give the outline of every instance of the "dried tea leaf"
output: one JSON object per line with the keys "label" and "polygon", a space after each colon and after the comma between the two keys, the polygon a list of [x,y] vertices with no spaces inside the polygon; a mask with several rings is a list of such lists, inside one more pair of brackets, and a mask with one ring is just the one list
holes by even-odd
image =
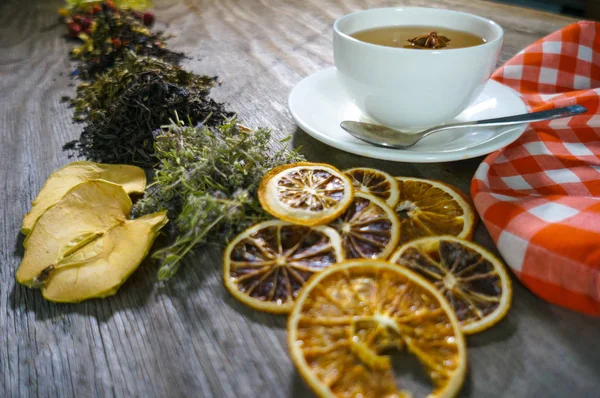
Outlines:
{"label": "dried tea leaf", "polygon": [[26,235],[30,233],[37,219],[49,208],[58,202],[70,189],[83,182],[96,179],[106,180],[122,186],[128,194],[135,193],[143,193],[146,185],[146,176],[144,170],[138,167],[126,165],[115,165],[101,164],[85,161],[78,161],[67,165],[51,174],[39,193],[37,197],[32,203],[32,207],[29,213],[25,215],[21,228],[21,232]]}
{"label": "dried tea leaf", "polygon": [[211,88],[215,85],[215,77],[199,76],[156,58],[138,56],[132,52],[125,59],[91,82],[80,84],[77,89],[77,96],[70,102],[74,109],[74,121],[81,122],[85,125],[79,139],[65,144],[63,149],[76,151],[78,155],[90,160],[105,163],[134,164],[149,168],[154,167],[157,162],[154,147],[154,132],[178,116],[194,125],[201,123],[206,126],[217,126],[229,120],[234,115],[208,96]]}
{"label": "dried tea leaf", "polygon": [[58,203],[47,210],[39,219],[24,244],[26,251],[16,276],[19,283],[32,287],[40,287],[48,300],[63,302],[78,302],[89,298],[102,297],[114,294],[131,273],[136,269],[147,254],[160,229],[167,223],[166,212],[157,213],[133,220],[127,220],[132,204],[130,198],[120,185],[100,180],[94,180],[79,184],[70,190]]}

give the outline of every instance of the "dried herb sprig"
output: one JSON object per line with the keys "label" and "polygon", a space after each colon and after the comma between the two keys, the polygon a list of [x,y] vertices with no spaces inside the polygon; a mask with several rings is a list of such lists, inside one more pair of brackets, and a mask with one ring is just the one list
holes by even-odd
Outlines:
{"label": "dried herb sprig", "polygon": [[170,278],[178,270],[182,259],[197,246],[208,242],[225,243],[240,231],[261,220],[268,219],[269,215],[260,207],[256,194],[261,179],[272,167],[304,159],[295,151],[280,150],[272,154],[269,145],[271,134],[269,130],[261,129],[253,131],[240,127],[233,121],[213,130],[205,126],[191,127],[178,120],[160,131],[155,139],[156,155],[160,162],[156,170],[155,181],[147,190],[143,198],[135,204],[134,211],[135,216],[168,209],[170,222],[167,228],[172,241],[170,245],[155,252],[153,257],[160,260],[159,280]]}
{"label": "dried herb sprig", "polygon": [[211,87],[215,84],[216,78],[196,75],[185,71],[175,65],[150,57],[141,57],[131,54],[92,82],[80,84],[77,89],[77,96],[70,101],[74,109],[73,120],[86,124],[79,139],[66,144],[64,148],[68,150],[76,150],[78,154],[90,160],[108,163],[125,163],[151,167],[156,163],[153,131],[168,123],[177,114],[194,124],[202,122],[209,126],[217,126],[229,120],[234,114],[225,110],[222,104],[216,102],[208,96]]}

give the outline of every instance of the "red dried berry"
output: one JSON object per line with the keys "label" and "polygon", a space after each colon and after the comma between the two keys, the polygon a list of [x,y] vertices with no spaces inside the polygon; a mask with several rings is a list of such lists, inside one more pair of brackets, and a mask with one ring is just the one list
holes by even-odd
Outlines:
{"label": "red dried berry", "polygon": [[154,24],[155,20],[155,15],[150,12],[146,12],[143,16],[143,24],[147,26],[150,26]]}
{"label": "red dried berry", "polygon": [[92,7],[92,12],[94,15],[102,11],[102,9],[101,5],[97,4]]}
{"label": "red dried berry", "polygon": [[67,24],[69,31],[70,36],[74,38],[77,38],[82,29],[81,26],[81,25],[74,21],[72,21],[68,23]]}
{"label": "red dried berry", "polygon": [[105,3],[106,6],[114,10],[116,9],[116,5],[115,5],[114,1],[110,0],[106,0]]}
{"label": "red dried berry", "polygon": [[92,21],[88,18],[81,18],[79,22],[83,28],[89,28],[91,24]]}
{"label": "red dried berry", "polygon": [[112,42],[113,46],[115,49],[119,49],[122,45],[122,43],[120,39],[119,38],[115,38],[111,40],[113,41]]}

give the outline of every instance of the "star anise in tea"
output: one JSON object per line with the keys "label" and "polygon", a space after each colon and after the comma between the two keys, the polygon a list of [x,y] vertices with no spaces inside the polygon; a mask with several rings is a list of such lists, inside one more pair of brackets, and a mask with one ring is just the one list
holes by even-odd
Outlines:
{"label": "star anise in tea", "polygon": [[448,46],[448,44],[451,40],[447,37],[438,35],[435,31],[425,35],[419,36],[408,40],[411,44],[404,47],[408,48],[433,49],[443,48]]}

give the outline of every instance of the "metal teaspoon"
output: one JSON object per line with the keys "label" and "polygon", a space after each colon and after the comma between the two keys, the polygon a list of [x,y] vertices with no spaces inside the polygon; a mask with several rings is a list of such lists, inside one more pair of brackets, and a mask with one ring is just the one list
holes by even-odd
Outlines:
{"label": "metal teaspoon", "polygon": [[451,124],[434,127],[417,133],[407,133],[380,125],[353,121],[343,121],[339,124],[343,129],[355,137],[359,139],[374,145],[389,148],[403,149],[414,145],[426,136],[442,131],[460,128],[478,126],[504,126],[521,124],[563,118],[581,114],[588,111],[584,106],[577,105],[548,110],[497,118],[475,121]]}

